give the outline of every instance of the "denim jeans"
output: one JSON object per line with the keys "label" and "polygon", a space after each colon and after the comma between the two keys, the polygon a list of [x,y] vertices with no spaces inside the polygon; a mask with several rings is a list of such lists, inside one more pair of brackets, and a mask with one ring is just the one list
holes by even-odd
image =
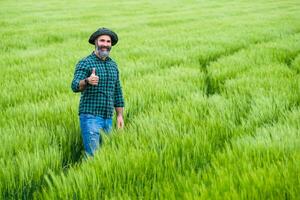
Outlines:
{"label": "denim jeans", "polygon": [[102,141],[100,132],[101,128],[107,134],[111,131],[112,127],[112,119],[106,119],[99,116],[97,116],[89,114],[80,114],[79,119],[80,117],[80,124],[83,142],[85,151],[88,156],[93,156],[95,152],[99,147],[99,145]]}

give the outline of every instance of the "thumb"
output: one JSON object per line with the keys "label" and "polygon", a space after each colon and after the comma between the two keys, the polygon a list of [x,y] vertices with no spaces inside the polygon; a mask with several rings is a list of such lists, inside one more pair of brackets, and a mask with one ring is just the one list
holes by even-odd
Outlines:
{"label": "thumb", "polygon": [[95,68],[93,68],[92,73],[93,76],[97,75],[96,74]]}

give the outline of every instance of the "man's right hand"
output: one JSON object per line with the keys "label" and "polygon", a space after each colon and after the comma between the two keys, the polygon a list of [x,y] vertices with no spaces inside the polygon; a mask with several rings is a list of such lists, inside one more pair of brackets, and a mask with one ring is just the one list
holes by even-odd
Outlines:
{"label": "man's right hand", "polygon": [[98,85],[99,80],[99,76],[96,75],[96,71],[94,67],[92,73],[87,79],[88,79],[88,83],[91,85]]}

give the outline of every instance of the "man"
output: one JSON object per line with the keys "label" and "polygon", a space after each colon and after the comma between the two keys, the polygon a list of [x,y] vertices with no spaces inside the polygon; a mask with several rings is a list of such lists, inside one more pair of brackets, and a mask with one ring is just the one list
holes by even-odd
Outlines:
{"label": "man", "polygon": [[95,51],[77,63],[71,87],[74,92],[81,92],[81,95],[79,107],[79,112],[80,124],[85,151],[88,156],[93,156],[101,141],[101,136],[99,132],[101,128],[107,133],[111,132],[113,111],[115,107],[117,119],[117,128],[123,128],[124,124],[123,117],[123,111],[124,103],[117,65],[109,56],[110,51],[112,46],[116,45],[118,41],[118,37],[116,33],[106,28],[100,28],[90,36],[89,43],[95,45]]}

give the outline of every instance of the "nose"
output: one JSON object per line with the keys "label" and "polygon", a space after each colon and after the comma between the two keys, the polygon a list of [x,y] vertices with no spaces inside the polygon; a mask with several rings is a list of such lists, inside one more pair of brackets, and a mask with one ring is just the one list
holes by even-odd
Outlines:
{"label": "nose", "polygon": [[108,47],[109,47],[111,46],[110,42],[105,42],[104,41],[103,46]]}

